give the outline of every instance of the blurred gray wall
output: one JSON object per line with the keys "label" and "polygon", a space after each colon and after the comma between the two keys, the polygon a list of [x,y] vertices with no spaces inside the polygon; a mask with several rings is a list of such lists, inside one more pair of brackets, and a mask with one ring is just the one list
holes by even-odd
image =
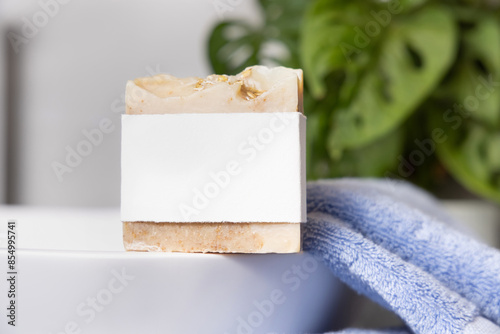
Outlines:
{"label": "blurred gray wall", "polygon": [[[6,137],[7,129],[6,117],[7,101],[6,93],[7,81],[6,47],[6,43],[3,39],[0,43],[0,203],[6,203],[6,188],[7,172],[6,168],[7,152],[6,153],[7,145],[7,139]],[[2,22],[0,17],[0,29],[2,29]]]}
{"label": "blurred gray wall", "polygon": [[[0,203],[36,205],[107,206],[120,205],[120,114],[124,112],[123,96],[126,80],[162,72],[180,76],[205,76],[211,71],[206,56],[206,40],[211,26],[222,18],[256,18],[254,1],[168,0],[42,0],[38,1],[0,0],[1,32],[6,38],[0,50],[1,77],[0,86],[0,176]],[[89,155],[78,158],[71,152],[79,150]],[[90,147],[81,141],[89,141],[85,133],[95,141]],[[102,138],[94,129],[105,128],[108,133],[102,133]],[[216,4],[226,4],[224,13],[217,9]],[[68,154],[72,167],[67,163]],[[8,76],[8,85],[3,84]]]}

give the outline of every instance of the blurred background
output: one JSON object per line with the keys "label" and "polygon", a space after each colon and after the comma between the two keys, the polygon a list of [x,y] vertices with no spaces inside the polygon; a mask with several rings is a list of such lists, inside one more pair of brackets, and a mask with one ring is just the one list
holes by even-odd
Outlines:
{"label": "blurred background", "polygon": [[[450,1],[440,2],[420,0],[367,1],[235,0],[142,1],[96,0],[0,0],[0,29],[4,38],[0,46],[0,203],[45,206],[120,206],[120,114],[124,112],[124,89],[126,80],[166,72],[178,76],[204,76],[214,72],[234,74],[253,64],[280,65],[305,69],[305,108],[308,119],[308,179],[349,176],[392,178],[416,183],[444,199],[470,199],[494,217],[500,200],[500,24],[499,1]],[[490,225],[484,235],[498,239],[498,224]]]}
{"label": "blurred background", "polygon": [[[211,69],[205,45],[211,28],[221,18],[257,18],[255,4],[251,1],[242,2],[225,12],[218,12],[211,1],[137,1],[99,0],[81,1],[47,0],[34,1],[0,0],[0,28],[3,35],[0,53],[1,74],[0,93],[0,171],[0,203],[31,205],[83,206],[120,206],[120,114],[124,112],[124,92],[126,81],[138,77],[162,73],[170,73],[177,76],[204,76],[210,74]],[[108,131],[101,140],[94,130],[99,128],[100,122],[111,123]],[[91,146],[80,143],[87,140],[84,133],[94,133],[95,139]]]}
{"label": "blurred background", "polygon": [[180,2],[131,1],[9,0],[0,0],[0,28],[4,37],[0,48],[1,82],[0,202],[33,205],[119,206],[119,162],[120,114],[124,111],[123,93],[126,80],[165,72],[178,76],[204,76],[212,72],[234,74],[253,64],[282,65],[305,69],[305,103],[308,119],[308,175],[310,179],[330,177],[359,176],[394,178],[414,182],[445,198],[472,198],[500,202],[500,79],[500,27],[497,1],[448,1],[441,3],[422,0],[351,2],[338,1],[232,0],[193,0]]}
{"label": "blurred background", "polygon": [[[379,177],[411,181],[426,188],[444,200],[445,207],[491,245],[500,247],[500,24],[499,1],[424,1],[242,0],[127,1],[113,0],[0,0],[0,30],[3,37],[0,47],[0,204],[21,206],[76,207],[120,207],[120,116],[124,111],[124,91],[126,80],[165,72],[177,76],[205,76],[213,72],[234,74],[253,64],[281,65],[305,69],[305,108],[308,119],[308,175],[309,179],[348,176]],[[368,303],[357,303],[358,326],[371,326],[379,320],[380,309]]]}
{"label": "blurred background", "polygon": [[[164,72],[178,76],[205,76],[213,72],[234,74],[253,64],[280,65],[305,69],[305,108],[308,119],[308,179],[351,176],[390,178],[414,182],[444,199],[468,199],[496,218],[500,194],[500,18],[498,1],[453,1],[439,2],[420,0],[358,2],[354,1],[244,0],[135,1],[0,0],[0,28],[4,37],[0,47],[0,203],[22,205],[50,206],[117,207],[120,203],[120,115],[124,110],[124,88],[127,80]],[[498,239],[498,223],[482,234]]]}

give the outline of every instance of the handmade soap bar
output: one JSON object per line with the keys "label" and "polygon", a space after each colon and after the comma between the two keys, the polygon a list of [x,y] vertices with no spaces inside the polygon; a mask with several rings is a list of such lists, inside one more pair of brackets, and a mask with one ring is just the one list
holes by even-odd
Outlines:
{"label": "handmade soap bar", "polygon": [[193,78],[179,79],[166,75],[137,79],[128,83],[126,92],[127,114],[122,117],[122,220],[124,224],[124,243],[127,250],[202,252],[286,253],[300,251],[300,223],[306,221],[305,198],[305,119],[302,113],[302,71],[283,68],[270,69],[258,66],[246,70],[237,76],[210,76],[205,79]]}

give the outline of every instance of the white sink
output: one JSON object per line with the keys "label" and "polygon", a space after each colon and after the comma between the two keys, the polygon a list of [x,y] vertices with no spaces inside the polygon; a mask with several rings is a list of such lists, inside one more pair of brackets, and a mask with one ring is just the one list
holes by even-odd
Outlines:
{"label": "white sink", "polygon": [[[118,209],[53,209],[14,207],[0,207],[0,234],[7,232],[7,219],[17,220],[16,299],[16,328],[7,325],[8,318],[2,313],[0,333],[107,333],[148,333],[306,333],[326,331],[336,319],[345,289],[328,269],[306,254],[270,255],[237,255],[144,253],[124,252],[121,240],[121,226]],[[0,285],[0,305],[8,305],[8,281],[2,278]],[[7,271],[7,253],[5,239],[0,240],[0,261],[5,275]]]}

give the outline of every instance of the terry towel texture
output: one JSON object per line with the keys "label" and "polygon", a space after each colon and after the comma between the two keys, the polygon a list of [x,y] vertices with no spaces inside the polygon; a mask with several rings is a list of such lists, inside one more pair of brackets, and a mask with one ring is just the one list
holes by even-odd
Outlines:
{"label": "terry towel texture", "polygon": [[340,333],[455,333],[500,334],[500,259],[500,252],[477,241],[455,229],[453,220],[441,210],[437,201],[426,193],[407,183],[384,180],[339,179],[313,182],[307,186],[308,223],[304,225],[304,249],[319,258],[342,280],[354,289],[399,315],[409,328],[398,331],[371,331],[345,330]]}

